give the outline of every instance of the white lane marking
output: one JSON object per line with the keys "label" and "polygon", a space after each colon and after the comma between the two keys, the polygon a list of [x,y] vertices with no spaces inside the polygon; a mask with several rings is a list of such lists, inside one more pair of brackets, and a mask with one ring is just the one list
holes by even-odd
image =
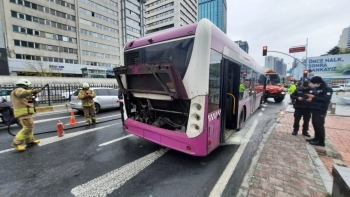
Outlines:
{"label": "white lane marking", "polygon": [[266,108],[261,108],[262,111],[266,110],[264,109]]}
{"label": "white lane marking", "polygon": [[114,140],[109,141],[101,144],[98,146],[103,146],[116,142],[124,139],[135,135],[131,134],[129,134],[129,135],[118,138]]}
{"label": "white lane marking", "polygon": [[[38,117],[42,116],[53,115],[65,113],[70,114],[71,111],[63,110],[62,111],[50,112],[40,112],[34,115],[34,117]],[[73,111],[75,112],[74,109]]]}
{"label": "white lane marking", "polygon": [[[103,119],[116,116],[120,116],[120,114],[116,114],[118,115],[107,116],[103,117],[97,117],[98,121],[100,119]],[[78,123],[84,123],[85,121],[86,120],[77,122]],[[68,125],[70,124],[65,124]]]}
{"label": "white lane marking", "polygon": [[71,190],[71,193],[76,196],[106,196],[116,190],[120,187],[126,182],[135,176],[144,169],[150,165],[168,151],[170,149],[161,149],[143,157],[112,171],[94,179],[86,183],[76,187]]}
{"label": "white lane marking", "polygon": [[255,129],[258,123],[258,122],[257,118],[255,120],[249,131],[247,132],[246,136],[242,139],[241,144],[236,152],[228,164],[215,185],[210,194],[209,197],[217,197],[221,196],[224,190],[238,163]]}
{"label": "white lane marking", "polygon": [[258,116],[262,116],[263,113],[261,111],[258,115]]}
{"label": "white lane marking", "polygon": [[[65,117],[60,117],[48,119],[46,119],[34,121],[34,123],[38,123],[47,122],[53,120],[61,119],[70,118],[70,116],[63,116]],[[79,116],[81,115],[77,115],[75,116]]]}
{"label": "white lane marking", "polygon": [[[102,129],[119,124],[122,124],[120,123],[114,123],[116,124],[107,125],[102,127],[94,128],[77,132],[66,134],[62,137],[58,137],[56,136],[43,139],[40,139],[40,143],[39,146],[43,146],[49,144],[63,140],[78,136],[84,134],[88,133]],[[13,147],[12,149],[8,149],[0,151],[0,154],[3,153],[11,151],[14,151]]]}

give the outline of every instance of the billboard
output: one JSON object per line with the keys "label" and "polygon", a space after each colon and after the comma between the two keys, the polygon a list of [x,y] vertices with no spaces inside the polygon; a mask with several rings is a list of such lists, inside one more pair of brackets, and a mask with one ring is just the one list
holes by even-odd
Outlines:
{"label": "billboard", "polygon": [[336,77],[334,76],[340,77],[344,76],[345,77],[349,77],[350,75],[350,54],[344,54],[342,55],[331,55],[327,56],[311,57],[307,59],[307,65],[314,75],[314,76],[329,77]]}
{"label": "billboard", "polygon": [[291,53],[304,52],[305,50],[305,46],[299,46],[295,47],[289,48],[289,53]]}

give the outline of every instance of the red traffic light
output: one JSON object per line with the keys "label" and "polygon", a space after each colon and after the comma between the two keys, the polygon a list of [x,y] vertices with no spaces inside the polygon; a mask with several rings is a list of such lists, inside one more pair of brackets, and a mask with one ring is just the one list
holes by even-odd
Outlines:
{"label": "red traffic light", "polygon": [[308,70],[304,70],[304,74],[307,74],[308,72]]}
{"label": "red traffic light", "polygon": [[263,46],[263,56],[266,56],[267,54],[267,46]]}

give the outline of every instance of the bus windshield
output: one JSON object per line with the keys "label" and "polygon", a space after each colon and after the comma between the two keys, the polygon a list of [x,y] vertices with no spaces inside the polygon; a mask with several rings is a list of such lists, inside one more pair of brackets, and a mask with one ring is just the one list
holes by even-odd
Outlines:
{"label": "bus windshield", "polygon": [[131,65],[144,64],[152,64],[171,63],[175,65],[182,79],[186,73],[187,69],[191,56],[194,42],[194,38],[188,38],[186,39],[178,40],[160,44],[158,44],[142,48],[125,52],[125,66]]}
{"label": "bus windshield", "polygon": [[280,76],[277,74],[267,74],[267,84],[276,85],[280,85],[281,83]]}

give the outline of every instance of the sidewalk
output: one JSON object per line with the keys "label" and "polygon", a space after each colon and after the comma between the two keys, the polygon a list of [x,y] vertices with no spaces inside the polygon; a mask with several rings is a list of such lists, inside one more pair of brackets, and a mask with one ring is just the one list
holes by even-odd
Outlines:
{"label": "sidewalk", "polygon": [[[297,136],[292,136],[294,117],[293,113],[294,109],[289,105],[286,111],[281,113],[280,118],[276,124],[267,133],[259,147],[255,157],[254,157],[250,167],[245,176],[237,196],[259,197],[272,196],[281,197],[298,196],[323,197],[332,193],[333,178],[331,172],[333,165],[341,165],[350,167],[350,111],[337,115],[327,115],[325,124],[326,132],[326,147],[322,147],[312,146],[305,141],[306,137],[302,136],[300,130]],[[314,130],[310,121],[309,133],[313,136]],[[346,112],[340,109],[338,111]]]}

